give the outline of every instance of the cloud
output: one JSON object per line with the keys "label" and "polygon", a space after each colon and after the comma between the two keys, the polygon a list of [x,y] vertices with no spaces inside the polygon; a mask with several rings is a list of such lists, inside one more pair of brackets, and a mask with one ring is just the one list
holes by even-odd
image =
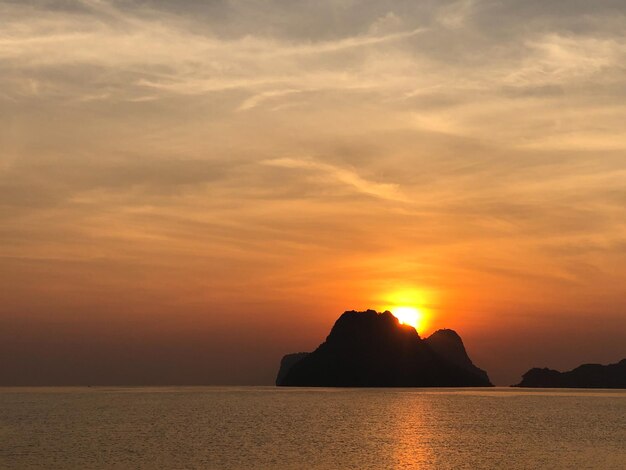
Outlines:
{"label": "cloud", "polygon": [[287,90],[278,90],[259,93],[254,95],[242,102],[242,104],[236,109],[239,111],[245,111],[253,108],[257,106],[264,101],[277,97],[288,95],[294,93],[299,93],[300,90],[285,89]]}
{"label": "cloud", "polygon": [[376,182],[365,179],[353,170],[343,168],[309,159],[280,158],[262,161],[262,164],[279,167],[293,169],[302,169],[318,171],[326,175],[330,178],[347,186],[359,193],[386,200],[397,201],[404,201],[406,200],[399,190],[398,186],[394,184]]}
{"label": "cloud", "polygon": [[[102,286],[79,269],[42,263],[38,297],[61,309],[73,298],[59,293],[86,282],[94,300],[108,297],[107,288],[123,295],[129,285],[142,285],[134,294],[154,308],[150,295],[165,292],[173,299],[191,298],[202,308],[212,300],[219,309],[236,300],[243,284],[247,301],[274,302],[286,292],[301,299],[327,296],[336,306],[362,294],[365,303],[379,286],[401,282],[432,283],[471,302],[481,282],[500,284],[490,292],[494,304],[507,306],[516,298],[562,298],[560,309],[574,305],[595,308],[582,292],[571,293],[561,286],[586,281],[589,289],[616,303],[623,299],[623,242],[624,123],[626,119],[624,14],[621,1],[396,2],[308,1],[88,1],[1,1],[0,56],[0,226],[0,250],[6,273],[21,269],[25,280],[33,267],[20,265],[20,259],[107,260],[108,268],[98,267]],[[23,282],[5,305],[25,308],[29,287]],[[571,266],[597,266],[601,283]],[[563,255],[554,246],[581,247]],[[557,292],[548,297],[547,284]]]}
{"label": "cloud", "polygon": [[438,22],[447,28],[453,28],[451,29],[462,27],[473,11],[475,4],[475,0],[460,0],[443,7],[437,17]]}
{"label": "cloud", "polygon": [[504,78],[504,82],[513,85],[530,85],[534,87],[557,84],[573,85],[591,77],[597,76],[603,82],[606,78],[599,75],[605,72],[611,74],[618,64],[626,58],[626,40],[610,39],[601,39],[593,37],[585,37],[565,36],[552,33],[527,41],[526,45],[531,52],[518,69],[514,71]]}

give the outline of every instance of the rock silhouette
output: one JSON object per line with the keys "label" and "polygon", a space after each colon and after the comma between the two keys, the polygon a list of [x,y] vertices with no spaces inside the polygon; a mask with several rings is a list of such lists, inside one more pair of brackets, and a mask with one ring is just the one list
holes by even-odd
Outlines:
{"label": "rock silhouette", "polygon": [[308,355],[310,353],[304,352],[299,352],[285,355],[282,359],[280,365],[279,371],[277,375],[276,382],[277,385],[282,383],[286,377],[287,373],[292,367],[296,363]]}
{"label": "rock silhouette", "polygon": [[473,364],[467,353],[461,338],[454,330],[448,329],[440,329],[424,340],[432,350],[446,360],[476,375],[482,377],[488,384],[489,380],[487,373]]}
{"label": "rock silhouette", "polygon": [[462,387],[491,386],[487,374],[472,364],[458,334],[451,330],[440,330],[424,341],[413,327],[400,324],[397,318],[387,311],[382,313],[369,310],[364,312],[350,311],[344,313],[336,322],[326,340],[312,353],[289,354],[282,359],[276,385],[283,386],[371,387]]}
{"label": "rock silhouette", "polygon": [[608,365],[592,364],[584,364],[570,371],[562,372],[546,368],[535,368],[531,369],[523,375],[522,381],[514,387],[555,388],[626,388],[626,358],[617,363]]}

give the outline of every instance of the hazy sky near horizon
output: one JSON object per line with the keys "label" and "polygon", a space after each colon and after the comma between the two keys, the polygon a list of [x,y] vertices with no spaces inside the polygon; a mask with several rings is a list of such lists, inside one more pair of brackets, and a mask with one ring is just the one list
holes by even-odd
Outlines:
{"label": "hazy sky near horizon", "polygon": [[462,335],[473,359],[499,384],[514,383],[529,366],[572,367],[582,362],[614,362],[626,356],[626,11],[623,1],[330,1],[0,0],[0,384],[137,383],[272,383],[281,354],[316,347],[343,310],[389,307],[405,291],[428,316],[427,334],[439,327],[452,327]]}

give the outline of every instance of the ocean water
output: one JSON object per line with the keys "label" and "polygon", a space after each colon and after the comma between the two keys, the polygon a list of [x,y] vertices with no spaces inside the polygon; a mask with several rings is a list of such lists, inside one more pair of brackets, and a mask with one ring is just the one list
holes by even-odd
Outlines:
{"label": "ocean water", "polygon": [[489,468],[502,469],[626,469],[626,391],[483,389],[291,389],[268,387],[213,387],[111,388],[0,388],[0,467],[8,469],[32,468],[211,469],[388,469],[398,468],[469,469]]}

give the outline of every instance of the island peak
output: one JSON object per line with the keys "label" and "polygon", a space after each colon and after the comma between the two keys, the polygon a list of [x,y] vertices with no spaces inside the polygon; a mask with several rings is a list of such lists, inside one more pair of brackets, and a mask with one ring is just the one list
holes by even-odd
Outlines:
{"label": "island peak", "polygon": [[352,310],[344,313],[338,318],[325,341],[314,352],[284,356],[275,384],[287,386],[401,387],[431,387],[492,386],[486,373],[472,364],[460,337],[454,330],[440,330],[424,340],[412,326],[402,324],[390,311],[378,312],[370,309],[362,312]]}
{"label": "island peak", "polygon": [[533,368],[523,374],[521,382],[514,387],[551,388],[626,388],[626,359],[623,359],[617,363],[605,365],[597,364],[583,364],[569,371],[563,372],[547,368]]}

